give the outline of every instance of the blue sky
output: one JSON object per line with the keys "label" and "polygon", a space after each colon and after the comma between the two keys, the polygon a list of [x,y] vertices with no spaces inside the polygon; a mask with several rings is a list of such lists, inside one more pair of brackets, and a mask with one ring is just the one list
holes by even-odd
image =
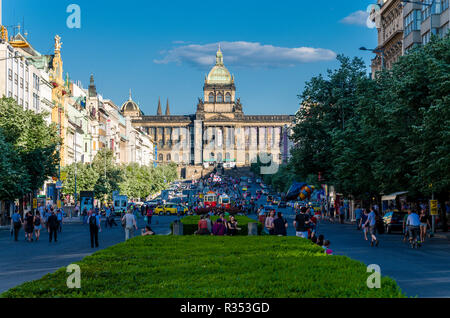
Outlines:
{"label": "blue sky", "polygon": [[[25,23],[28,39],[35,49],[44,54],[51,54],[53,50],[53,38],[58,33],[62,38],[62,49],[64,69],[73,80],[80,80],[87,88],[90,74],[94,74],[98,91],[106,98],[111,99],[120,106],[127,98],[131,87],[134,100],[139,103],[145,114],[155,115],[159,96],[163,103],[169,98],[172,114],[190,114],[195,112],[198,97],[202,97],[204,78],[213,64],[217,43],[221,42],[225,65],[234,74],[237,90],[246,114],[294,114],[300,105],[297,96],[311,77],[336,66],[335,53],[363,57],[368,65],[372,54],[357,50],[362,46],[373,48],[377,45],[376,29],[371,29],[364,25],[365,16],[363,12],[372,1],[368,0],[335,1],[331,0],[313,1],[255,1],[251,0],[203,1],[156,1],[130,0],[126,1],[86,0],[3,0],[3,24],[9,26]],[[81,7],[81,29],[69,29],[65,23],[69,15],[66,11],[67,6],[73,3]]]}

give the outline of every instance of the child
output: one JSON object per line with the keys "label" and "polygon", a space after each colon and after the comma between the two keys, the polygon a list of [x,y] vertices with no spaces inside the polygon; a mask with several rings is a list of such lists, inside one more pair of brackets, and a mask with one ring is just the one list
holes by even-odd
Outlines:
{"label": "child", "polygon": [[333,252],[330,248],[329,250],[330,242],[329,240],[325,240],[324,243],[324,245],[322,246],[324,250],[327,255],[333,255]]}

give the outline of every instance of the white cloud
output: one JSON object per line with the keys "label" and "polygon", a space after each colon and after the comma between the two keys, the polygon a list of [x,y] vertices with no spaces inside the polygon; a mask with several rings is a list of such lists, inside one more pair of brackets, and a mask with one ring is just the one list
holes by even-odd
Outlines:
{"label": "white cloud", "polygon": [[[286,47],[278,47],[271,45],[265,45],[255,42],[235,41],[237,42],[220,42],[221,49],[224,55],[224,61],[226,65],[250,67],[285,67],[294,66],[302,63],[306,63],[332,60],[336,58],[336,53],[328,49],[305,47],[290,48]],[[153,61],[158,64],[179,63],[177,64],[187,63],[199,67],[212,66],[215,62],[215,57],[218,47],[218,43],[202,44],[191,44],[173,48],[170,50],[160,52],[164,57]]]}
{"label": "white cloud", "polygon": [[354,25],[367,26],[367,22],[369,15],[369,13],[365,11],[360,10],[355,12],[354,12],[349,15],[341,20],[340,21],[341,23],[346,24]]}

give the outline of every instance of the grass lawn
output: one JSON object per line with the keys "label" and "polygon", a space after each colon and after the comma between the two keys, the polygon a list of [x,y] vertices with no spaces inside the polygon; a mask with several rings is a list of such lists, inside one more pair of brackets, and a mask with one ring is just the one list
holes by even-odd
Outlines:
{"label": "grass lawn", "polygon": [[254,236],[249,237],[173,236],[154,236],[152,237],[139,237],[95,253],[77,263],[81,268],[81,289],[69,289],[65,286],[68,275],[65,267],[34,282],[29,282],[5,292],[1,297],[140,297],[175,298],[207,297],[232,298],[290,298],[313,297],[404,297],[394,281],[387,277],[381,277],[381,289],[369,289],[366,284],[369,275],[364,264],[342,256],[326,256],[319,247],[306,240],[295,237]]}
{"label": "grass lawn", "polygon": [[[183,231],[184,235],[193,235],[198,229],[198,223],[201,216],[187,216],[182,218],[181,221],[183,225]],[[248,223],[258,223],[258,234],[261,234],[262,230],[262,224],[255,220],[246,216],[236,215],[235,218],[238,223],[238,227],[242,229],[236,235],[248,235]],[[217,216],[212,216],[211,221],[215,222],[219,217]],[[229,216],[225,218],[229,221]]]}

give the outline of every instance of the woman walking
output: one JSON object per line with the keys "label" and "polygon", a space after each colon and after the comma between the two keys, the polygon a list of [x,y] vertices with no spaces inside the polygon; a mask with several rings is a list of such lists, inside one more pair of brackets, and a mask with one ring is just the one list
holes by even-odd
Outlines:
{"label": "woman walking", "polygon": [[34,218],[34,226],[36,241],[39,241],[40,236],[40,232],[42,228],[42,221],[41,216],[39,210],[38,212],[37,210],[36,215]]}
{"label": "woman walking", "polygon": [[428,226],[430,226],[431,227],[428,219],[428,215],[427,215],[425,210],[423,209],[422,209],[419,216],[420,220],[420,243],[426,242],[425,241]]}
{"label": "woman walking", "polygon": [[272,210],[269,215],[266,219],[265,222],[265,226],[268,231],[270,235],[274,235],[274,223],[275,211]]}

